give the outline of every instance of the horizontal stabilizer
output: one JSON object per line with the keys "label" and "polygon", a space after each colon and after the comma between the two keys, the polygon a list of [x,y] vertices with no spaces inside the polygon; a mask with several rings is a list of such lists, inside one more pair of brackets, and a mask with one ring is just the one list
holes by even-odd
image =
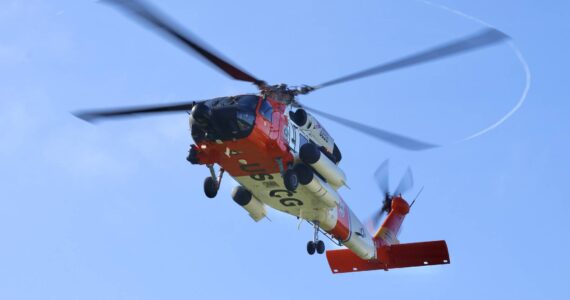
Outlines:
{"label": "horizontal stabilizer", "polygon": [[333,273],[341,273],[383,269],[384,270],[399,268],[434,265],[447,264],[451,263],[450,262],[446,241],[441,241],[421,242],[417,243],[397,244],[389,246],[383,246],[377,249],[378,256],[378,260],[364,260],[360,258],[348,249],[331,250],[326,252],[327,259]]}

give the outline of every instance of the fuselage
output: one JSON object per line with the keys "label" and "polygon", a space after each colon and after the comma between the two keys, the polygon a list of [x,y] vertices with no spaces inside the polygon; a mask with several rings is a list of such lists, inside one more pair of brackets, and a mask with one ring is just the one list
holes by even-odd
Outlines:
{"label": "fuselage", "polygon": [[199,112],[191,114],[192,135],[195,140],[200,164],[218,164],[259,201],[279,211],[313,222],[318,222],[319,226],[363,259],[372,259],[376,257],[376,249],[370,233],[342,199],[332,206],[323,205],[322,201],[311,191],[301,186],[294,191],[290,191],[285,187],[282,177],[283,171],[300,162],[299,151],[305,143],[314,143],[310,136],[304,133],[302,129],[289,119],[290,107],[282,103],[256,95],[243,95],[236,99],[222,98],[216,99],[217,103],[209,103],[207,108],[198,108]]}

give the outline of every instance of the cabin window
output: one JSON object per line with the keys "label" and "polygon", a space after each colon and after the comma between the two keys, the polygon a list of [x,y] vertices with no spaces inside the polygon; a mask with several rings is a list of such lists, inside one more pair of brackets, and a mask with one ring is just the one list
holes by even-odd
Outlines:
{"label": "cabin window", "polygon": [[302,134],[300,134],[300,139],[299,150],[300,148],[300,147],[307,143],[308,143],[308,141],[306,137]]}
{"label": "cabin window", "polygon": [[266,119],[271,122],[272,120],[273,109],[271,105],[267,100],[263,100],[259,111],[265,119]]}

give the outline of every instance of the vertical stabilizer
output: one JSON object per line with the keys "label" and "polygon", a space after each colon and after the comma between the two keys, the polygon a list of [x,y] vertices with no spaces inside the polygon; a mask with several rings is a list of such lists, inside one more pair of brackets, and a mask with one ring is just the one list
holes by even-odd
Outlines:
{"label": "vertical stabilizer", "polygon": [[400,196],[394,196],[392,199],[391,208],[390,212],[384,222],[378,230],[374,235],[374,240],[377,246],[399,244],[397,237],[399,231],[403,221],[405,217],[408,213],[410,208],[409,204]]}

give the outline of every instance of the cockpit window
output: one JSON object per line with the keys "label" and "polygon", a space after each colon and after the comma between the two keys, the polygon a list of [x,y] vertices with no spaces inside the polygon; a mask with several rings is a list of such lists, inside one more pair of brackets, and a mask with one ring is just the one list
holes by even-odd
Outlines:
{"label": "cockpit window", "polygon": [[211,115],[206,125],[202,125],[201,131],[205,134],[206,139],[213,140],[233,140],[247,137],[252,131],[255,124],[257,103],[259,103],[260,97],[256,95],[240,95],[242,96],[223,97],[212,99],[206,102],[211,111]]}
{"label": "cockpit window", "polygon": [[248,132],[252,129],[255,119],[255,110],[258,104],[259,96],[253,95],[245,95],[239,97],[237,103],[239,108],[236,114],[239,129],[243,132]]}
{"label": "cockpit window", "polygon": [[239,98],[238,105],[242,108],[248,111],[255,111],[256,108],[258,103],[259,96],[255,95],[244,95]]}
{"label": "cockpit window", "polygon": [[236,116],[237,118],[237,122],[239,129],[243,132],[247,132],[251,131],[252,128],[255,120],[255,114],[248,112],[244,112],[238,111]]}
{"label": "cockpit window", "polygon": [[221,97],[210,100],[208,103],[212,107],[221,107],[228,106],[232,105],[235,101],[235,97]]}
{"label": "cockpit window", "polygon": [[299,148],[305,144],[307,144],[309,142],[307,138],[302,134],[300,134],[300,141]]}
{"label": "cockpit window", "polygon": [[212,99],[206,104],[213,108],[230,107],[234,106],[240,108],[241,110],[254,112],[257,106],[259,100],[259,96],[255,95],[241,95],[243,96],[221,97]]}
{"label": "cockpit window", "polygon": [[273,109],[271,105],[267,100],[263,100],[259,111],[264,117],[266,119],[270,121],[272,121],[272,119]]}

